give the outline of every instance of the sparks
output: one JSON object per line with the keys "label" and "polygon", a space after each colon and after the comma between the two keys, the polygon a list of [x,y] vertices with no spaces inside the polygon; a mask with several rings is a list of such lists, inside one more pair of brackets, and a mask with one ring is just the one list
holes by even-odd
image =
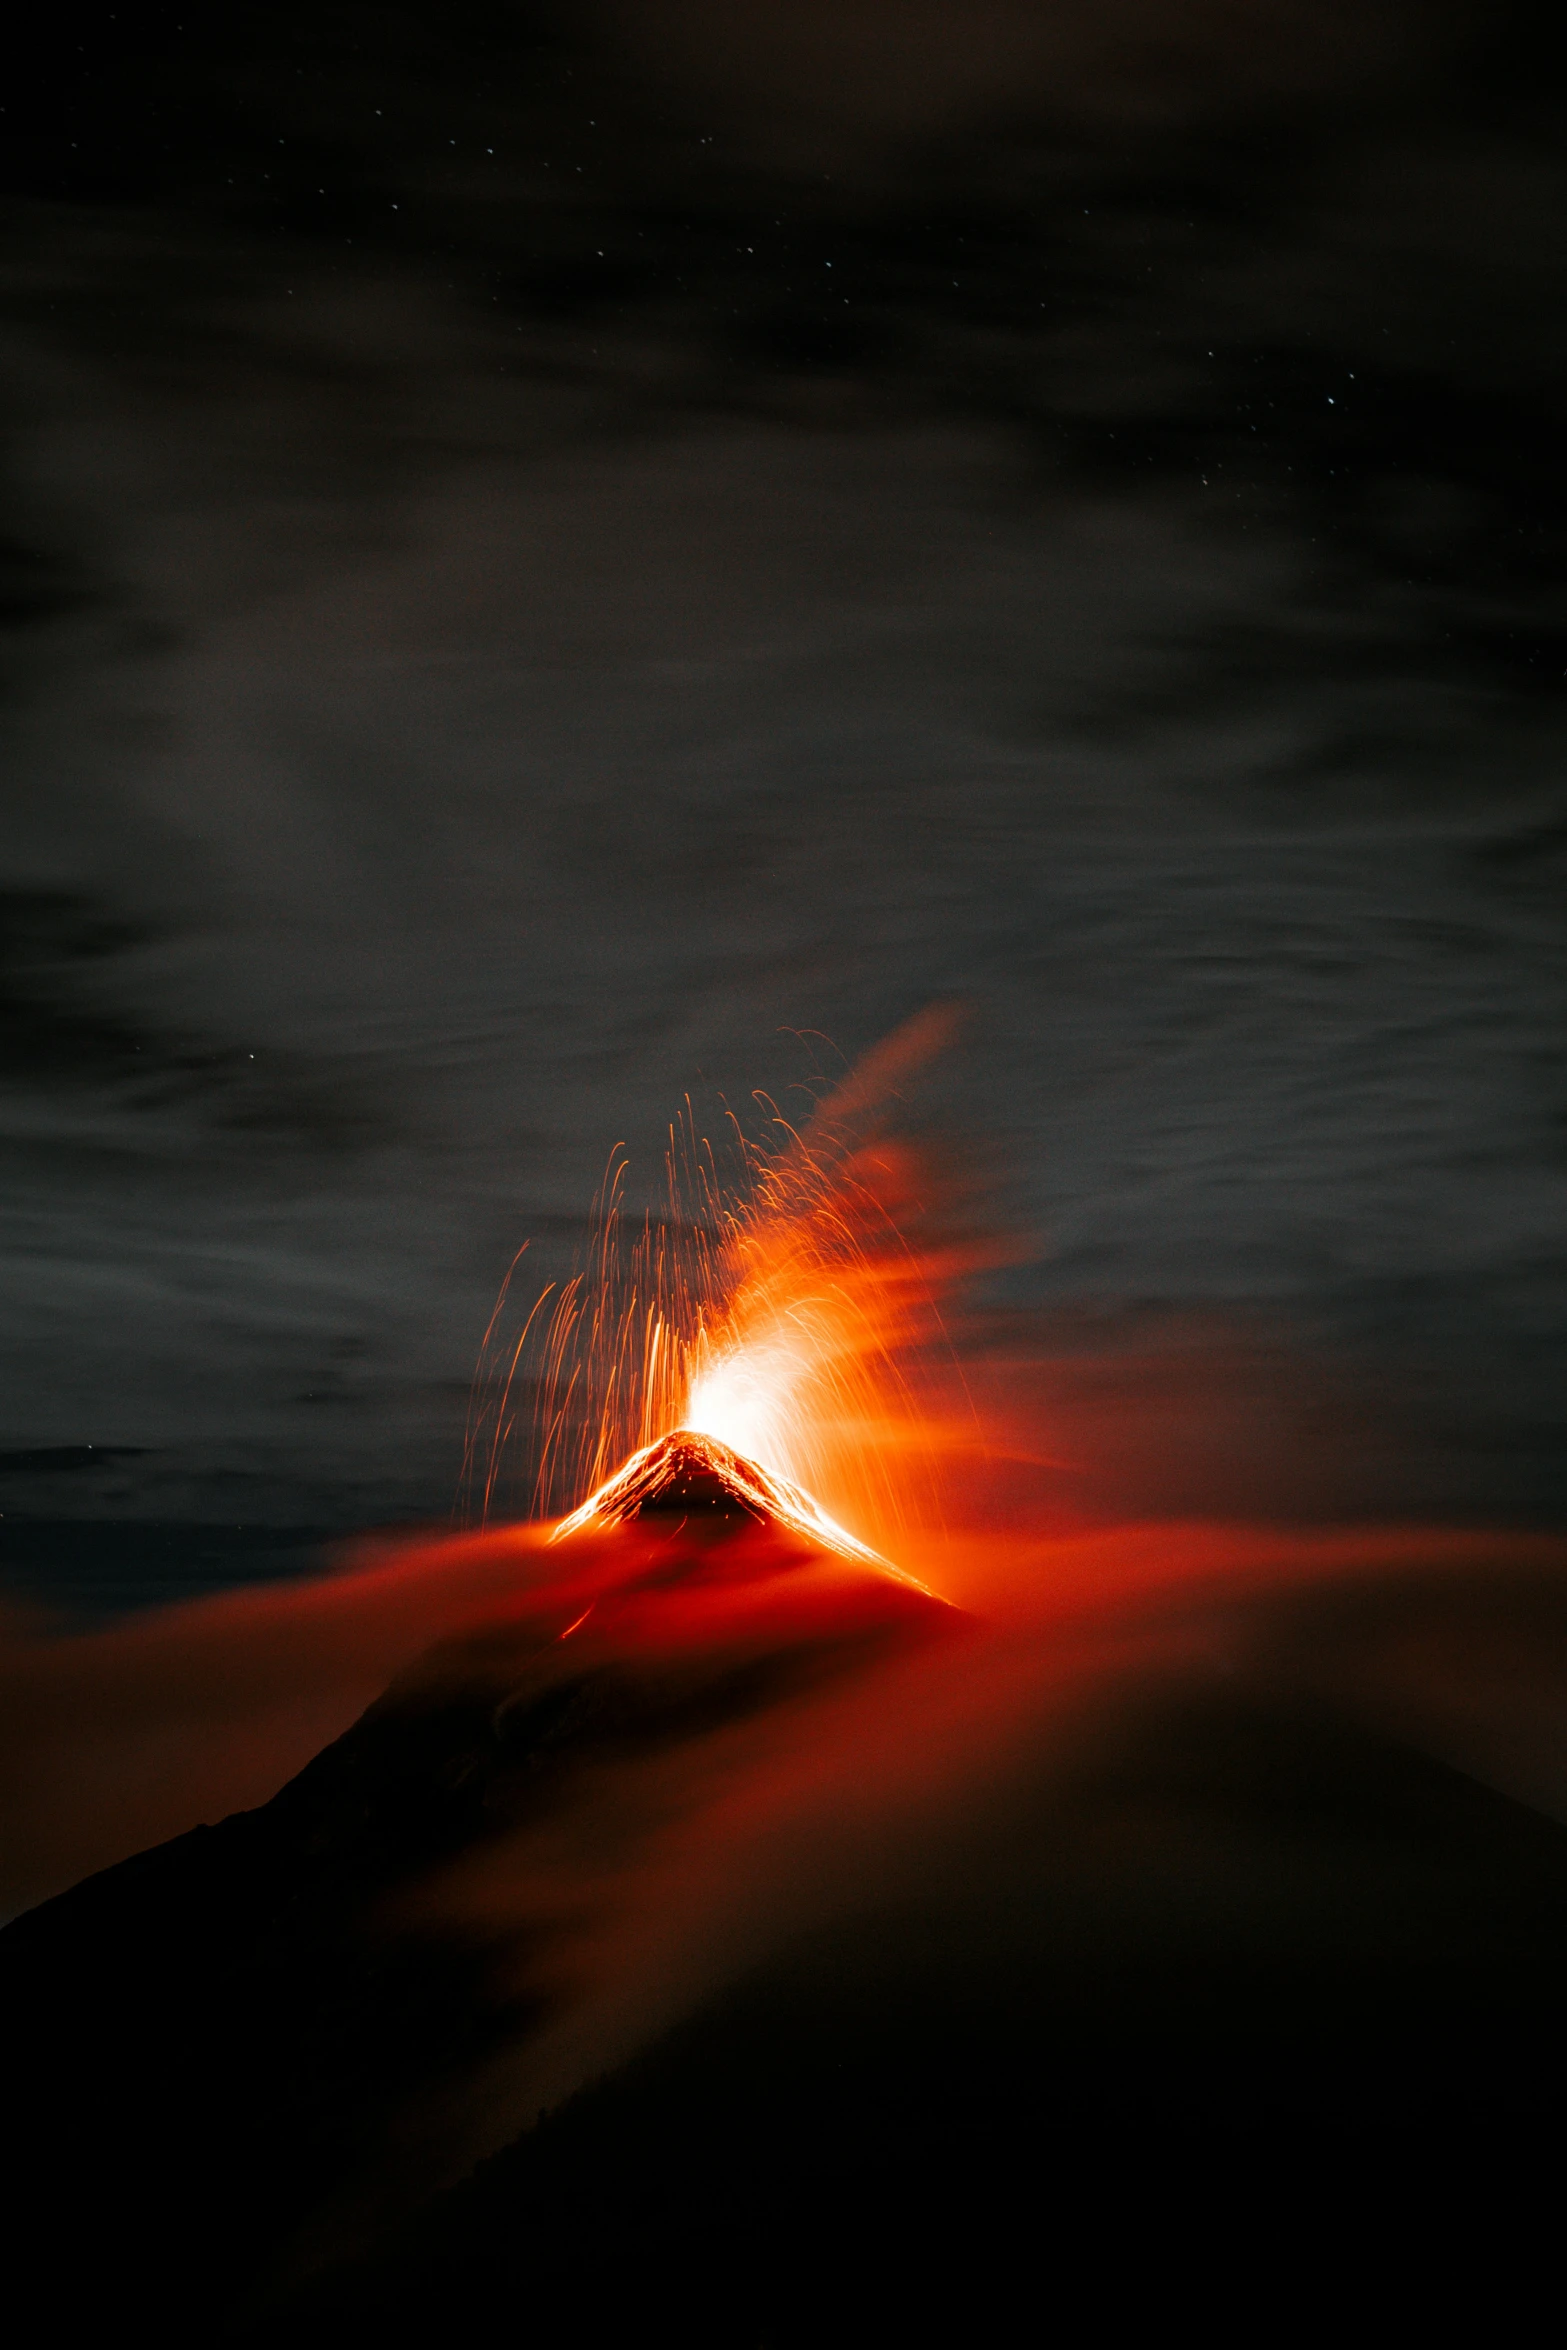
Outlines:
{"label": "sparks", "polygon": [[905,1377],[907,1359],[942,1334],[935,1295],[961,1266],[928,1243],[917,1252],[903,1236],[906,1216],[920,1213],[922,1177],[912,1152],[873,1134],[878,1114],[902,1073],[943,1039],[950,1022],[922,1020],[890,1042],[794,1126],[762,1095],[763,1137],[750,1140],[727,1112],[716,1144],[698,1131],[689,1100],[668,1134],[666,1203],[635,1226],[626,1214],[627,1157],[616,1148],[597,1203],[593,1249],[572,1280],[537,1301],[514,1345],[499,1345],[500,1307],[487,1335],[488,1372],[469,1431],[468,1482],[486,1517],[518,1423],[513,1394],[532,1399],[533,1515],[562,1518],[555,1535],[624,1518],[660,1448],[674,1437],[703,1446],[773,1519],[840,1555],[890,1571],[882,1546],[900,1547],[912,1494],[919,1503],[926,1425]]}

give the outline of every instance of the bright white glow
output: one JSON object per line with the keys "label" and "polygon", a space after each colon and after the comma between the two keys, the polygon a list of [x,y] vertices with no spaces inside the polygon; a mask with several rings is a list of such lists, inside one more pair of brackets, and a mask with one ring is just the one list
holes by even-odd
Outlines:
{"label": "bright white glow", "polygon": [[780,1341],[760,1342],[730,1350],[707,1362],[692,1382],[684,1417],[686,1426],[712,1436],[778,1475],[794,1477],[798,1470],[789,1441],[795,1394],[808,1366],[794,1348]]}

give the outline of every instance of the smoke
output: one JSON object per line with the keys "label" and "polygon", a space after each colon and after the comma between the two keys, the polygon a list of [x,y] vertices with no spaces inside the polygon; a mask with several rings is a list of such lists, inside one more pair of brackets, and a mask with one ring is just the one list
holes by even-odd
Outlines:
{"label": "smoke", "polygon": [[[545,1802],[396,1896],[377,1929],[482,1947],[498,2003],[536,2019],[425,2120],[418,2143],[458,2169],[778,1952],[907,1901],[932,1903],[956,1945],[967,1907],[990,1905],[1009,1870],[1022,1916],[1048,1913],[1051,1877],[1102,1832],[1081,1825],[1082,1790],[1152,1715],[1214,1704],[1328,1710],[1567,1819],[1567,1641],[1559,1543],[1524,1535],[1400,1527],[1318,1530],[1186,1522],[1042,1533],[1023,1525],[948,1534],[948,1595],[971,1611],[910,1625],[901,1588],[787,1555],[714,1583],[703,1558],[622,1535],[547,1552],[535,1528],[399,1549],[296,1587],[226,1597],[86,1637],[44,1638],[13,1625],[2,1663],[6,1899],[17,1908],[152,1842],[268,1797],[393,1680],[390,1708],[415,1718],[434,1690],[503,1689],[516,1707],[566,1685],[634,1687],[652,1732],[591,1747]],[[1040,1810],[1078,1825],[1040,1843]]]}
{"label": "smoke", "polygon": [[[763,1533],[712,1544],[640,1528],[550,1545],[537,1524],[433,1542],[366,1544],[320,1579],[180,1607],[86,1636],[13,1625],[0,1657],[4,1899],[18,1909],[148,1845],[291,1788],[279,1832],[309,1853],[338,1837],[369,1964],[450,1966],[476,2021],[457,2066],[411,2064],[397,2009],[398,2046],[353,2043],[388,2111],[283,2253],[276,2289],[384,2245],[405,2216],[573,2097],[752,1986],[787,2004],[921,2001],[986,2027],[1001,2048],[1030,2046],[1112,1969],[1424,1965],[1432,1938],[1480,1934],[1505,1954],[1520,1925],[1505,1804],[1474,1825],[1475,1784],[1567,1822],[1567,1616],[1560,1540],[1507,1531],[1180,1518],[1050,1522],[1036,1480],[991,1478],[973,1434],[945,1454],[948,1524],[924,1529],[903,1557],[944,1599]],[[419,1808],[477,1770],[468,1833],[443,1853],[398,1841],[398,1783]],[[1017,1396],[1006,1435],[1042,1460],[1060,1432],[1029,1422]]]}
{"label": "smoke", "polygon": [[[410,1662],[435,1645],[525,1605],[530,1591],[548,1594],[562,1582],[559,1558],[547,1557],[543,1529],[526,1525],[450,1543],[388,1541],[346,1549],[336,1571],[310,1580],[220,1596],[147,1614],[109,1629],[73,1635],[14,1611],[0,1646],[4,1725],[0,1732],[0,1904],[13,1913],[138,1850],[266,1800],[357,1717]],[[583,1570],[598,1551],[590,1539]]]}

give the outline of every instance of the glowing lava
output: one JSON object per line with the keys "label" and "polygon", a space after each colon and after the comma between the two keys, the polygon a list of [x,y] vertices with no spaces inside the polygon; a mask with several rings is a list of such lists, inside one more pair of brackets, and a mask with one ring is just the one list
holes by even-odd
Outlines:
{"label": "glowing lava", "polygon": [[[936,1522],[931,1365],[946,1347],[937,1300],[986,1253],[928,1235],[933,1182],[913,1150],[874,1131],[904,1076],[944,1040],[952,1024],[945,1014],[913,1021],[821,1100],[798,1130],[770,1105],[762,1139],[748,1139],[731,1116],[716,1149],[688,1117],[670,1132],[666,1204],[634,1226],[625,1215],[626,1161],[616,1153],[600,1196],[592,1252],[568,1283],[539,1297],[516,1343],[501,1338],[505,1291],[487,1335],[468,1438],[467,1475],[487,1520],[519,1421],[513,1391],[532,1403],[532,1515],[568,1513],[561,1531],[625,1519],[678,1456],[693,1476],[694,1446],[707,1445],[707,1469],[734,1495],[763,1501],[772,1518],[841,1556],[886,1568],[882,1548],[903,1550],[921,1525]],[[928,1224],[920,1247],[905,1237],[910,1220]],[[909,1387],[908,1364],[918,1363],[919,1395]]]}
{"label": "glowing lava", "polygon": [[657,1516],[718,1528],[757,1523],[792,1533],[819,1547],[924,1588],[835,1523],[801,1487],[773,1475],[708,1433],[683,1427],[635,1453],[623,1467],[552,1531],[551,1542],[586,1530],[626,1524]]}

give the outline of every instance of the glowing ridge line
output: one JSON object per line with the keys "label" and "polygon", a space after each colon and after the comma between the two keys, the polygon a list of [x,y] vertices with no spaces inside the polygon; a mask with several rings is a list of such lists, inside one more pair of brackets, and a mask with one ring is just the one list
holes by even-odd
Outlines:
{"label": "glowing ridge line", "polygon": [[685,1437],[708,1461],[742,1506],[753,1510],[765,1521],[777,1522],[816,1545],[885,1574],[930,1596],[927,1586],[843,1529],[800,1487],[765,1470],[705,1431],[682,1426],[633,1453],[594,1493],[553,1527],[547,1539],[551,1544],[595,1526],[625,1524],[639,1512],[639,1471],[675,1437]]}

